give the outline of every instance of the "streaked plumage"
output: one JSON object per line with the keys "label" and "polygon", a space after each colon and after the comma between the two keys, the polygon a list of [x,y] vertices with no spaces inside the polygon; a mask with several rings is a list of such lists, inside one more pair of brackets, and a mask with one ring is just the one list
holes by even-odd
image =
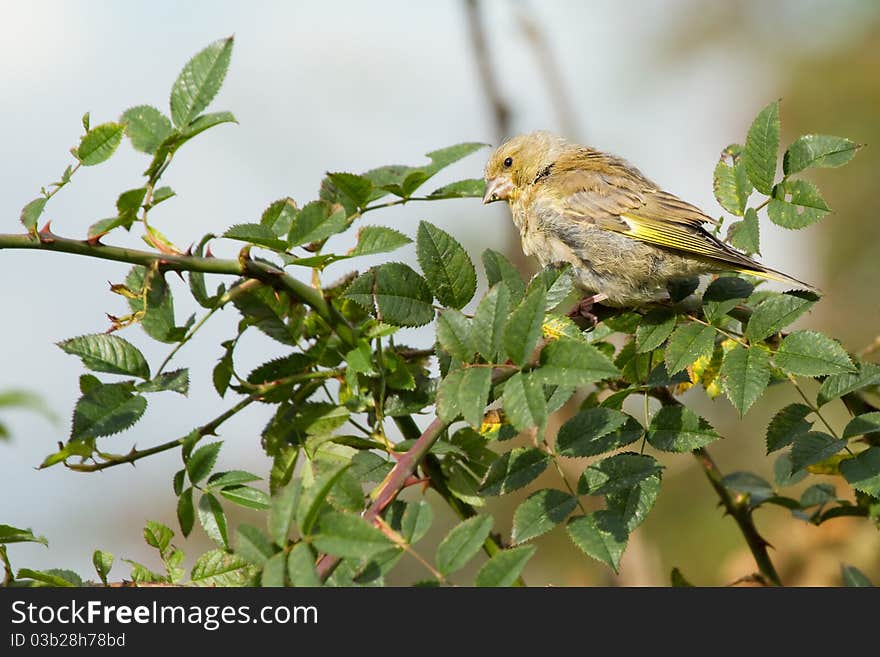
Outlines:
{"label": "streaked plumage", "polygon": [[487,192],[483,202],[506,200],[521,236],[524,253],[536,256],[542,267],[556,262],[571,262],[581,286],[586,292],[605,296],[607,305],[634,306],[666,298],[670,281],[712,272],[735,271],[811,288],[804,283],[763,265],[719,241],[702,227],[717,222],[696,207],[663,190],[624,160],[588,147],[572,144],[548,132],[536,132],[511,138],[492,155],[486,167]]}

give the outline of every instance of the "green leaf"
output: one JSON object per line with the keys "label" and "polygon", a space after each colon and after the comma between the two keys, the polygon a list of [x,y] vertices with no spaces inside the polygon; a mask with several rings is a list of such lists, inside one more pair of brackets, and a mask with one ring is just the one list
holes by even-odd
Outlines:
{"label": "green leaf", "polygon": [[291,228],[293,220],[298,210],[296,203],[291,197],[285,197],[270,204],[263,213],[260,220],[260,224],[268,229],[275,235],[279,237],[286,237]]}
{"label": "green leaf", "polygon": [[226,123],[239,123],[232,113],[227,111],[222,112],[210,113],[201,115],[192,120],[182,131],[182,136],[184,140],[188,140],[205,131],[213,127]]}
{"label": "green leaf", "polygon": [[511,424],[519,431],[524,431],[534,427],[542,428],[547,418],[547,406],[542,384],[535,378],[533,373],[516,373],[505,383],[502,399],[503,407]]}
{"label": "green leaf", "polygon": [[873,585],[869,579],[859,570],[853,566],[842,566],[841,570],[844,586],[851,587],[873,587]]}
{"label": "green leaf", "polygon": [[373,190],[373,184],[369,178],[350,173],[341,172],[339,173],[328,173],[327,176],[338,191],[346,195],[354,204],[358,209],[363,209],[371,198]]}
{"label": "green leaf", "polygon": [[285,251],[287,246],[285,242],[277,237],[275,233],[268,227],[261,224],[247,223],[235,225],[226,230],[222,237],[247,242],[270,249],[278,251]]}
{"label": "green leaf", "polygon": [[239,294],[233,299],[233,303],[250,324],[271,338],[286,345],[293,346],[298,345],[302,330],[301,322],[298,318],[297,307],[287,296],[277,298],[274,291],[267,287],[262,287],[257,290]]}
{"label": "green leaf", "polygon": [[201,496],[198,506],[198,514],[199,520],[208,537],[221,547],[225,549],[229,548],[226,517],[221,505],[211,493],[206,493]]}
{"label": "green leaf", "polygon": [[240,524],[236,531],[235,550],[236,553],[250,563],[259,566],[263,566],[266,562],[274,554],[275,549],[271,542],[265,537],[261,531],[254,527],[246,524]]}
{"label": "green leaf", "polygon": [[528,484],[540,475],[547,467],[551,458],[544,452],[536,448],[522,448],[514,448],[514,449],[495,460],[484,477],[480,487],[480,494],[487,496],[504,495],[520,488]]}
{"label": "green leaf", "polygon": [[743,279],[733,276],[722,276],[713,281],[707,288],[703,296],[703,309],[707,320],[711,322],[718,322],[730,311],[751,295],[754,286]]}
{"label": "green leaf", "polygon": [[86,367],[95,371],[139,377],[145,379],[150,379],[150,370],[145,358],[137,348],[124,339],[113,334],[94,334],[81,336],[58,342],[57,346],[67,353],[80,357]]}
{"label": "green leaf", "polygon": [[466,142],[433,151],[425,155],[432,160],[431,164],[426,170],[432,175],[471,154],[487,146],[487,144],[475,142]]}
{"label": "green leaf", "polygon": [[142,105],[129,108],[120,116],[120,123],[125,125],[125,134],[130,138],[133,149],[149,154],[155,154],[160,146],[170,135],[173,130],[171,121],[156,108],[148,105]]}
{"label": "green leaf", "polygon": [[594,346],[581,341],[562,338],[554,341],[543,348],[540,359],[541,366],[531,374],[536,379],[546,385],[559,385],[573,387],[587,385],[603,379],[619,376],[621,372],[607,357]]}
{"label": "green leaf", "polygon": [[329,511],[320,518],[320,532],[313,537],[313,545],[320,551],[340,557],[369,558],[391,547],[392,543],[376,528],[363,518],[357,515],[340,513],[333,511]]}
{"label": "green leaf", "polygon": [[111,553],[99,550],[95,550],[92,557],[92,562],[100,579],[105,586],[107,585],[107,576],[112,567],[114,559],[113,555]]}
{"label": "green leaf", "polygon": [[119,123],[105,123],[90,130],[82,139],[76,151],[76,156],[84,166],[92,166],[102,163],[111,157],[120,144],[126,125]]}
{"label": "green leaf", "polygon": [[293,586],[300,587],[320,587],[322,583],[315,566],[315,556],[311,548],[308,544],[301,542],[292,548],[288,556],[287,566],[288,576]]}
{"label": "green leaf", "polygon": [[759,303],[755,308],[748,322],[745,333],[746,337],[753,342],[762,340],[778,332],[793,322],[811,307],[817,300],[815,296],[808,293],[793,292],[772,296]]}
{"label": "green leaf", "polygon": [[417,257],[428,284],[437,300],[445,306],[460,309],[471,300],[476,290],[476,274],[473,264],[464,248],[450,235],[427,221],[421,221],[417,233]]}
{"label": "green leaf", "polygon": [[0,524],[0,544],[24,542],[33,542],[42,544],[48,547],[48,542],[45,537],[34,535],[31,529],[23,529],[4,524]]}
{"label": "green leaf", "polygon": [[817,135],[812,134],[799,137],[788,148],[783,157],[783,170],[786,175],[791,175],[812,167],[839,167],[852,160],[856,152],[861,146],[847,139],[828,135]]}
{"label": "green leaf", "polygon": [[162,373],[150,380],[135,385],[136,389],[140,392],[150,392],[173,391],[186,396],[189,390],[189,373],[188,369],[180,369]]}
{"label": "green leaf", "polygon": [[479,570],[475,579],[475,587],[504,587],[513,585],[516,581],[526,564],[537,550],[537,546],[519,546],[500,551],[491,557]]}
{"label": "green leaf", "polygon": [[744,164],[747,176],[757,190],[761,193],[767,195],[771,194],[776,171],[779,143],[780,123],[778,113],[778,101],[774,101],[762,109],[752,124],[747,135],[743,157]]}
{"label": "green leaf", "polygon": [[179,526],[184,537],[188,537],[192,530],[194,523],[195,515],[195,511],[193,503],[193,487],[187,487],[179,496],[176,510]]}
{"label": "green leaf", "polygon": [[267,517],[267,523],[270,535],[276,544],[281,547],[286,546],[295,511],[302,489],[300,479],[291,479],[288,483],[274,493],[271,499],[269,513]]}
{"label": "green leaf", "polygon": [[570,419],[560,428],[557,438],[557,448],[560,455],[571,457],[582,457],[598,455],[632,443],[642,436],[644,429],[635,419],[624,413],[608,408],[587,408]]}
{"label": "green leaf", "polygon": [[172,87],[170,100],[171,114],[174,124],[181,128],[191,123],[212,101],[222,85],[230,62],[233,43],[233,37],[217,40],[198,53],[186,64]]}
{"label": "green leaf", "polygon": [[485,181],[482,179],[463,179],[441,187],[430,193],[431,198],[441,199],[460,198],[468,197],[481,198],[485,192]]}
{"label": "green leaf", "polygon": [[801,330],[792,333],[784,338],[775,356],[775,364],[785,371],[793,374],[807,376],[818,376],[830,374],[839,374],[856,371],[847,353],[838,342],[816,331]]}
{"label": "green leaf", "polygon": [[816,463],[820,462],[836,454],[845,448],[847,444],[846,439],[837,439],[826,433],[815,431],[810,431],[799,435],[794,438],[791,454],[791,464],[792,472],[796,472]]}
{"label": "green leaf", "polygon": [[467,367],[462,372],[458,393],[458,406],[461,410],[462,417],[470,426],[477,427],[481,425],[491,386],[491,369],[484,367]]}
{"label": "green leaf", "polygon": [[401,534],[406,541],[410,544],[417,543],[427,533],[433,521],[433,511],[430,505],[423,501],[417,501],[407,505],[401,520]]}
{"label": "green leaf", "polygon": [[348,254],[352,256],[361,256],[393,251],[412,242],[411,238],[396,230],[381,226],[363,226],[358,231],[358,243]]}
{"label": "green leaf", "polygon": [[658,473],[643,479],[631,487],[618,489],[610,491],[606,494],[606,505],[608,510],[617,514],[630,532],[634,531],[644,520],[654,505],[659,494],[661,486],[661,478]]}
{"label": "green leaf", "polygon": [[578,494],[587,495],[606,495],[631,489],[639,485],[644,481],[650,478],[659,476],[662,471],[662,467],[652,456],[625,452],[608,457],[590,465],[582,474],[578,482]]}
{"label": "green leaf", "polygon": [[140,296],[128,299],[129,305],[133,312],[145,311],[145,314],[140,321],[140,325],[149,336],[158,341],[168,343],[175,343],[180,341],[185,333],[185,328],[175,326],[174,309],[172,293],[166,282],[163,274],[157,273],[148,277],[146,269],[140,266],[136,266],[129,272],[125,282],[128,288],[139,293],[148,281],[149,287],[146,306]]}
{"label": "green leaf", "polygon": [[222,440],[217,442],[206,444],[201,446],[194,452],[190,456],[186,461],[186,467],[189,478],[192,483],[196,484],[206,478],[213,468],[215,464],[220,450],[222,446]]}
{"label": "green leaf", "polygon": [[39,571],[26,568],[20,568],[16,575],[16,579],[31,579],[51,587],[81,587],[83,584],[79,576],[69,570],[53,569],[46,571]]}
{"label": "green leaf", "polygon": [[91,389],[80,397],[74,410],[71,434],[71,440],[82,440],[119,433],[136,423],[144,413],[148,402],[144,397],[131,393],[131,383],[119,383],[117,384],[104,384]]}
{"label": "green leaf", "polygon": [[269,509],[269,496],[263,491],[249,486],[241,485],[223,487],[220,493],[223,497],[243,507],[261,510]]}
{"label": "green leaf", "polygon": [[674,567],[671,572],[670,579],[671,586],[674,588],[688,588],[694,586],[682,573],[680,569],[676,567]]}
{"label": "green leaf", "polygon": [[742,158],[738,158],[732,166],[727,164],[723,159],[719,161],[715,169],[713,179],[713,188],[716,199],[723,208],[734,215],[743,216],[748,200],[753,190],[753,186],[748,177],[746,171],[745,164]]}
{"label": "green leaf", "polygon": [[143,531],[144,539],[148,545],[157,549],[164,558],[167,549],[174,534],[172,530],[164,524],[153,521],[147,521]]}
{"label": "green leaf", "polygon": [[515,544],[522,543],[544,534],[563,521],[574,509],[577,503],[577,499],[568,493],[555,489],[544,489],[534,493],[519,505],[514,513],[511,540]]}
{"label": "green leaf", "polygon": [[880,412],[869,412],[855,417],[847,424],[843,432],[843,438],[850,438],[854,436],[876,433],[880,432]]}
{"label": "green leaf", "polygon": [[760,242],[759,219],[757,213],[754,208],[748,208],[745,213],[742,221],[731,224],[728,230],[727,239],[732,246],[749,254],[756,253],[760,253]]}
{"label": "green leaf", "polygon": [[264,564],[260,577],[260,585],[263,587],[283,587],[286,585],[285,578],[288,556],[285,552],[278,552],[270,557]]}
{"label": "green leaf", "polygon": [[708,422],[684,406],[664,406],[653,417],[647,433],[647,440],[652,446],[661,451],[680,452],[687,452],[706,445],[720,438]]}
{"label": "green leaf", "polygon": [[518,271],[502,253],[491,249],[486,249],[482,255],[482,260],[487,277],[489,286],[493,286],[500,282],[504,282],[510,292],[513,299],[518,299],[523,297],[526,287]]}
{"label": "green leaf", "polygon": [[574,544],[589,556],[611,567],[616,573],[619,569],[620,561],[628,540],[628,530],[616,513],[605,510],[601,510],[582,516],[578,516],[570,519],[566,527],[569,536]]}
{"label": "green leaf", "polygon": [[325,472],[315,479],[311,486],[301,493],[296,508],[296,522],[303,536],[310,535],[318,519],[321,510],[331,490],[342,477],[350,466],[350,462],[335,469]]}
{"label": "green leaf", "polygon": [[815,223],[831,212],[815,184],[805,180],[787,180],[780,184],[774,194],[774,198],[770,199],[767,211],[770,219],[779,226],[790,229],[800,229]]}
{"label": "green leaf", "polygon": [[754,508],[775,495],[773,488],[766,480],[750,472],[734,472],[723,477],[722,482],[723,486],[732,491],[746,495],[749,499],[749,507]]}
{"label": "green leaf", "polygon": [[37,223],[44,209],[48,199],[44,197],[39,197],[26,204],[22,209],[20,215],[20,222],[31,232],[36,230]]}
{"label": "green leaf", "polygon": [[669,339],[665,353],[665,361],[668,373],[672,375],[685,368],[701,357],[710,357],[714,348],[715,338],[715,328],[695,323],[688,323],[680,326],[674,331]]}
{"label": "green leaf", "polygon": [[199,586],[244,586],[249,578],[252,568],[242,557],[219,549],[214,549],[205,553],[198,558],[191,572],[191,582]]}
{"label": "green leaf", "polygon": [[319,241],[343,231],[348,227],[348,221],[345,210],[341,206],[333,205],[324,201],[315,201],[308,204],[297,213],[293,219],[290,231],[287,238],[288,246],[292,247]]}
{"label": "green leaf", "polygon": [[817,399],[819,405],[823,405],[837,398],[859,389],[880,384],[880,365],[873,363],[864,362],[856,364],[859,372],[831,375],[824,380],[818,392]]}
{"label": "green leaf", "polygon": [[545,305],[545,291],[542,286],[535,286],[522,300],[509,316],[505,325],[503,340],[503,344],[509,358],[516,364],[521,366],[526,364],[530,359],[541,336]]}
{"label": "green leaf", "polygon": [[854,457],[841,461],[840,470],[847,482],[857,490],[875,497],[880,497],[880,447],[871,447]]}
{"label": "green leaf", "polygon": [[472,320],[472,339],[477,352],[490,362],[502,359],[503,350],[502,341],[504,333],[504,328],[509,311],[510,303],[510,291],[504,283],[497,283],[489,290],[480,302]]}
{"label": "green leaf", "polygon": [[670,309],[658,308],[650,311],[646,314],[636,330],[635,339],[637,353],[644,353],[652,351],[661,345],[669,336],[675,328],[676,320],[676,313]]}
{"label": "green leaf", "polygon": [[430,322],[434,319],[433,296],[424,279],[407,265],[400,263],[387,263],[371,269],[354,280],[343,295],[370,311],[384,322],[398,326],[420,326]]}
{"label": "green leaf", "polygon": [[464,567],[479,551],[492,529],[493,521],[492,516],[474,516],[456,525],[444,538],[438,546],[435,559],[437,569],[446,576]]}
{"label": "green leaf", "polygon": [[466,317],[459,311],[452,309],[447,309],[439,313],[437,320],[437,337],[441,346],[455,358],[465,363],[469,363],[473,360],[475,349],[472,338],[471,320]]}
{"label": "green leaf", "polygon": [[747,348],[738,345],[724,355],[723,361],[718,375],[725,393],[738,412],[742,418],[756,400],[761,397],[769,382],[771,374],[769,355],[764,349],[755,347]]}
{"label": "green leaf", "polygon": [[130,215],[133,220],[142,205],[146,196],[147,189],[146,186],[125,191],[120,194],[116,202],[117,210],[121,217]]}
{"label": "green leaf", "polygon": [[767,454],[792,444],[795,437],[810,430],[813,423],[804,419],[813,411],[807,405],[796,403],[786,406],[776,413],[767,428],[766,437]]}

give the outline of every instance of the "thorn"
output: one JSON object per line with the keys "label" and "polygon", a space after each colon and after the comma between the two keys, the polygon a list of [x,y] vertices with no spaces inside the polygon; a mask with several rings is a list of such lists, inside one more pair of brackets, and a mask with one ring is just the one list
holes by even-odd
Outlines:
{"label": "thorn", "polygon": [[98,234],[100,235],[91,236],[86,239],[86,243],[92,246],[96,246],[101,245],[100,239],[105,233]]}
{"label": "thorn", "polygon": [[214,257],[209,243],[209,245],[207,245],[205,251],[205,256],[203,257],[210,258]]}
{"label": "thorn", "polygon": [[185,252],[186,257],[187,256],[191,256],[192,254],[192,249],[193,245],[191,243],[187,248]]}
{"label": "thorn", "polygon": [[51,220],[48,220],[43,227],[38,233],[38,236],[42,244],[49,244],[55,242],[54,236],[52,235],[51,228]]}

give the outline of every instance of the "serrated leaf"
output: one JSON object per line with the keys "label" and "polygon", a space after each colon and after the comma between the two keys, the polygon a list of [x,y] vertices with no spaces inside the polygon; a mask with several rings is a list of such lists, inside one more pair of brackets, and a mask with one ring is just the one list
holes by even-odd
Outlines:
{"label": "serrated leaf", "polygon": [[147,521],[143,531],[144,539],[148,545],[157,549],[164,556],[167,549],[174,534],[172,530],[164,524],[153,521]]}
{"label": "serrated leaf", "polygon": [[668,373],[672,375],[685,368],[701,357],[710,357],[714,347],[715,337],[715,328],[695,323],[690,323],[678,327],[669,338],[665,353],[665,361]]}
{"label": "serrated leaf", "polygon": [[380,531],[360,516],[329,511],[321,517],[319,524],[320,530],[312,539],[315,548],[326,553],[341,557],[362,558],[369,558],[389,548],[393,545]]}
{"label": "serrated leaf", "polygon": [[351,173],[340,172],[338,173],[328,173],[327,176],[338,191],[346,195],[358,209],[363,209],[371,198],[373,190],[373,184],[369,178]]}
{"label": "serrated leaf", "polygon": [[234,225],[225,231],[222,237],[229,239],[240,240],[270,249],[278,251],[285,251],[287,246],[285,242],[277,237],[275,233],[268,227],[261,224],[248,223]]}
{"label": "serrated leaf", "polygon": [[303,207],[293,218],[291,226],[287,239],[288,246],[292,247],[322,240],[345,230],[348,226],[346,211],[341,206],[331,204],[325,201],[314,201]]}
{"label": "serrated leaf", "polygon": [[433,296],[425,280],[407,265],[400,263],[387,263],[371,269],[354,280],[343,295],[378,316],[383,322],[398,326],[420,326],[430,322],[434,319]]}
{"label": "serrated leaf", "polygon": [[769,218],[777,225],[790,229],[800,229],[815,223],[831,212],[815,184],[805,180],[787,180],[780,184],[769,204],[767,210]]}
{"label": "serrated leaf", "polygon": [[293,220],[298,210],[296,203],[293,199],[288,197],[272,202],[261,215],[260,224],[268,229],[275,235],[282,238],[286,238],[291,228]]}
{"label": "serrated leaf", "polygon": [[195,55],[184,67],[173,85],[170,100],[171,114],[174,124],[179,127],[185,127],[202,112],[214,98],[222,85],[230,62],[233,43],[233,37],[217,40]]}
{"label": "serrated leaf", "polygon": [[397,230],[381,226],[363,226],[358,231],[358,243],[348,254],[352,256],[362,256],[393,251],[414,241],[410,238]]}
{"label": "serrated leaf", "polygon": [[203,132],[215,126],[227,123],[239,123],[232,113],[227,111],[209,113],[198,116],[182,129],[182,137],[186,140],[190,139]]}
{"label": "serrated leaf", "polygon": [[838,342],[816,331],[802,330],[791,333],[784,338],[774,358],[776,365],[785,371],[793,374],[805,376],[818,376],[832,374],[840,374],[856,371],[847,353]]}
{"label": "serrated leaf", "polygon": [[732,246],[748,254],[760,253],[760,238],[759,219],[757,213],[754,208],[748,208],[745,213],[742,221],[731,224],[728,230],[727,239]]}
{"label": "serrated leaf", "polygon": [[193,503],[193,488],[189,487],[182,491],[179,497],[176,509],[179,526],[184,537],[188,537],[192,530],[194,523],[195,515],[195,511]]}
{"label": "serrated leaf", "polygon": [[140,105],[127,109],[120,118],[120,123],[125,125],[125,134],[130,138],[133,149],[149,154],[155,154],[159,147],[170,135],[173,129],[171,121],[157,108],[147,105]]}
{"label": "serrated leaf", "polygon": [[311,548],[308,544],[300,542],[292,548],[288,556],[287,565],[288,576],[293,586],[300,587],[314,587],[321,586],[322,583],[315,566],[315,556]]}
{"label": "serrated leaf", "polygon": [[503,495],[523,487],[539,476],[547,467],[551,458],[544,452],[535,448],[514,448],[514,449],[495,460],[489,469],[480,486],[480,494],[488,496]]}
{"label": "serrated leaf", "polygon": [[857,490],[875,497],[880,497],[880,447],[871,447],[852,458],[840,462],[840,470],[847,482]]}
{"label": "serrated leaf", "polygon": [[514,513],[511,534],[512,543],[519,544],[544,534],[563,521],[574,509],[577,503],[577,499],[568,493],[555,489],[544,489],[534,493],[519,505]]}
{"label": "serrated leaf", "polygon": [[130,382],[129,383],[106,384],[93,388],[80,397],[74,410],[71,434],[71,440],[76,441],[119,433],[136,423],[144,413],[148,402],[143,396],[132,394]]}
{"label": "serrated leaf", "polygon": [[20,215],[20,222],[30,231],[35,231],[39,218],[42,214],[48,199],[44,197],[39,197],[26,204],[22,209]]}
{"label": "serrated leaf", "polygon": [[491,249],[486,249],[482,254],[482,260],[490,288],[500,282],[504,282],[510,292],[513,299],[521,299],[525,292],[526,287],[518,271],[502,253]]}
{"label": "serrated leaf", "polygon": [[767,455],[792,443],[796,436],[809,431],[813,423],[804,419],[813,411],[807,405],[796,403],[787,406],[778,411],[768,425],[766,436]]}
{"label": "serrated leaf", "polygon": [[204,493],[199,500],[198,509],[198,515],[200,523],[208,536],[210,538],[221,547],[225,549],[229,548],[226,517],[221,505],[213,495],[209,493]]}
{"label": "serrated leaf", "polygon": [[438,546],[435,559],[437,569],[443,574],[447,576],[465,566],[479,551],[490,532],[493,524],[493,518],[489,516],[474,516],[456,525],[443,539]]}
{"label": "serrated leaf", "polygon": [[531,373],[534,378],[546,385],[560,385],[574,387],[586,385],[605,379],[620,375],[620,370],[601,352],[594,346],[578,340],[560,339],[549,343],[541,352],[540,361],[541,366]]}
{"label": "serrated leaf", "polygon": [[304,491],[300,495],[297,503],[295,516],[297,524],[302,535],[307,536],[311,533],[319,517],[320,512],[332,489],[352,464],[348,463],[323,473]]}
{"label": "serrated leaf", "polygon": [[100,579],[105,586],[107,585],[107,576],[112,567],[114,559],[113,555],[111,553],[99,550],[95,550],[92,557],[92,562]]}
{"label": "serrated leaf", "polygon": [[91,166],[99,164],[110,158],[118,147],[120,143],[126,126],[120,123],[104,123],[92,129],[84,135],[76,151],[76,156],[84,166]]}
{"label": "serrated leaf", "polygon": [[772,296],[759,303],[755,308],[748,322],[745,333],[746,337],[753,342],[762,340],[778,332],[792,323],[812,306],[817,300],[813,295],[798,293],[786,293],[776,296]]}
{"label": "serrated leaf", "polygon": [[448,184],[437,189],[430,193],[429,197],[439,199],[462,198],[468,197],[481,198],[485,192],[485,181],[482,179],[464,179]]}
{"label": "serrated leaf", "polygon": [[437,300],[445,306],[460,309],[471,300],[476,290],[476,274],[473,264],[464,248],[450,235],[427,221],[421,221],[417,233],[417,257],[427,282]]}
{"label": "serrated leaf", "polygon": [[417,543],[425,535],[430,528],[433,521],[433,511],[430,505],[423,501],[417,501],[407,505],[401,520],[401,534],[406,541],[410,544]]}
{"label": "serrated leaf", "polygon": [[219,491],[221,495],[232,502],[244,507],[260,510],[264,510],[269,508],[269,497],[264,491],[245,485],[234,485],[225,487]]}
{"label": "serrated leaf", "polygon": [[542,428],[547,418],[547,406],[542,384],[535,378],[533,373],[517,373],[505,383],[502,398],[502,405],[509,421],[518,431],[524,431],[534,427]]}
{"label": "serrated leaf", "polygon": [[197,484],[208,476],[215,464],[220,450],[222,446],[222,440],[217,442],[206,444],[201,446],[192,453],[186,461],[186,469],[190,480],[193,484]]}
{"label": "serrated leaf", "polygon": [[173,391],[186,396],[189,390],[189,373],[188,369],[180,369],[172,371],[161,373],[154,378],[142,383],[136,384],[136,389],[140,392],[150,392]]}
{"label": "serrated leaf", "polygon": [[635,339],[637,353],[649,352],[660,346],[669,336],[675,328],[676,320],[676,314],[671,309],[659,308],[650,311],[646,314],[636,330]]}
{"label": "serrated leaf", "polygon": [[236,531],[235,553],[254,565],[263,566],[270,557],[274,554],[275,550],[271,542],[265,537],[261,531],[254,527],[246,524],[240,524]]}
{"label": "serrated leaf", "polygon": [[433,151],[426,154],[427,157],[431,159],[431,164],[426,170],[432,175],[439,171],[477,151],[487,146],[487,144],[476,142],[465,142]]}
{"label": "serrated leaf", "polygon": [[36,542],[48,547],[48,542],[45,537],[34,535],[31,529],[23,529],[4,524],[0,524],[0,544],[24,542]]}
{"label": "serrated leaf", "polygon": [[873,363],[863,362],[856,364],[859,372],[831,375],[824,380],[818,392],[817,399],[820,406],[825,404],[832,400],[859,389],[880,384],[880,365]]}
{"label": "serrated leaf", "polygon": [[495,554],[480,568],[475,578],[475,587],[506,587],[515,583],[526,564],[537,550],[537,546],[520,546],[506,549]]}
{"label": "serrated leaf", "polygon": [[606,493],[606,505],[608,510],[617,514],[629,532],[634,531],[644,520],[654,505],[659,494],[661,486],[661,477],[657,474],[643,479],[631,487],[620,488]]}
{"label": "serrated leaf", "polygon": [[791,463],[792,473],[804,469],[808,466],[818,463],[836,454],[845,448],[847,444],[846,439],[837,439],[826,433],[815,431],[811,431],[795,436],[791,452]]}
{"label": "serrated leaf", "polygon": [[504,333],[504,328],[509,311],[510,303],[510,291],[504,283],[496,283],[486,294],[480,302],[472,320],[472,338],[476,349],[488,362],[495,362],[496,358],[500,359],[499,355],[503,350],[502,341]]}
{"label": "serrated leaf", "polygon": [[783,159],[783,170],[786,175],[791,175],[812,167],[839,167],[852,160],[860,146],[848,139],[827,135],[819,135],[812,134],[801,136],[792,143],[785,152]]}
{"label": "serrated leaf", "polygon": [[25,568],[20,568],[16,575],[16,579],[31,579],[52,587],[81,587],[83,584],[81,578],[70,570],[52,569],[45,571],[41,571]]}
{"label": "serrated leaf", "polygon": [[121,337],[111,334],[95,334],[80,336],[56,343],[66,353],[80,357],[86,367],[95,371],[139,377],[145,379],[150,379],[149,366],[141,352],[133,345]]}
{"label": "serrated leaf", "polygon": [[459,311],[452,309],[447,309],[439,313],[437,320],[437,337],[441,346],[455,358],[465,363],[469,363],[473,360],[475,349],[472,338],[471,320],[466,317]]}
{"label": "serrated leaf", "polygon": [[182,339],[185,332],[184,328],[175,326],[174,309],[172,293],[162,273],[157,273],[148,277],[146,268],[135,265],[126,277],[125,284],[130,290],[139,292],[144,288],[145,282],[149,280],[149,290],[147,294],[146,305],[140,296],[127,299],[133,313],[145,312],[140,321],[140,325],[149,336],[158,341],[168,343],[175,343]]}
{"label": "serrated leaf", "polygon": [[616,513],[606,510],[601,510],[582,516],[578,516],[570,519],[566,527],[569,536],[573,543],[587,555],[609,566],[617,573],[621,558],[627,543],[629,534],[625,525]]}
{"label": "serrated leaf", "polygon": [[246,318],[249,323],[268,336],[281,343],[290,346],[298,345],[302,330],[301,317],[297,312],[297,306],[286,296],[276,297],[273,289],[262,287],[256,290],[236,295],[233,300],[234,305]]}
{"label": "serrated leaf", "polygon": [[844,429],[842,436],[844,438],[850,438],[854,436],[876,433],[880,432],[880,412],[871,412],[859,415],[850,420]]}
{"label": "serrated leaf", "polygon": [[684,406],[664,406],[653,417],[647,432],[647,440],[652,446],[661,451],[680,452],[687,452],[706,445],[720,438],[708,422]]}
{"label": "serrated leaf", "polygon": [[734,215],[743,216],[748,200],[754,188],[747,175],[743,158],[738,158],[732,166],[726,163],[723,159],[719,161],[715,169],[713,179],[713,189],[716,199],[723,208]]}
{"label": "serrated leaf", "polygon": [[662,471],[662,467],[652,456],[628,452],[624,452],[601,460],[588,466],[584,471],[578,481],[578,494],[587,495],[604,495],[634,488],[648,478],[658,476]]}
{"label": "serrated leaf", "polygon": [[724,355],[719,375],[724,392],[742,417],[763,393],[769,382],[771,374],[769,355],[765,350],[756,347],[744,348],[738,345]]}
{"label": "serrated leaf", "polygon": [[751,283],[735,276],[723,276],[718,278],[709,285],[703,295],[703,308],[707,321],[716,322],[722,319],[727,312],[734,308],[751,295],[754,287]]}
{"label": "serrated leaf", "polygon": [[221,549],[215,549],[202,554],[196,562],[191,572],[191,581],[198,586],[243,586],[249,578],[251,566],[241,557]]}
{"label": "serrated leaf", "polygon": [[748,132],[743,155],[743,160],[747,176],[757,190],[763,194],[767,195],[771,193],[776,170],[779,144],[780,123],[778,113],[778,101],[774,101],[762,109],[753,122]]}
{"label": "serrated leaf", "polygon": [[545,290],[540,286],[536,286],[525,296],[506,321],[503,338],[503,343],[506,353],[514,363],[521,366],[526,364],[532,355],[542,334],[542,327],[545,309]]}
{"label": "serrated leaf", "polygon": [[560,455],[571,457],[582,457],[598,455],[632,443],[644,434],[644,429],[635,419],[624,413],[608,408],[597,407],[583,410],[567,421],[559,430],[557,437],[557,449]]}
{"label": "serrated leaf", "polygon": [[278,546],[282,547],[286,546],[296,507],[302,490],[300,479],[292,479],[275,493],[271,499],[269,513],[267,519],[268,528],[271,537]]}

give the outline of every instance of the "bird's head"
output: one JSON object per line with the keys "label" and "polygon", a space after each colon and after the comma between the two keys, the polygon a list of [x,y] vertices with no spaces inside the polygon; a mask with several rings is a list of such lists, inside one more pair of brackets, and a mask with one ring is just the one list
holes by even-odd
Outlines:
{"label": "bird's head", "polygon": [[510,199],[513,194],[536,181],[542,172],[548,169],[564,149],[567,143],[564,139],[545,131],[537,131],[512,138],[499,147],[490,157],[485,170],[486,191],[483,199],[484,203]]}

